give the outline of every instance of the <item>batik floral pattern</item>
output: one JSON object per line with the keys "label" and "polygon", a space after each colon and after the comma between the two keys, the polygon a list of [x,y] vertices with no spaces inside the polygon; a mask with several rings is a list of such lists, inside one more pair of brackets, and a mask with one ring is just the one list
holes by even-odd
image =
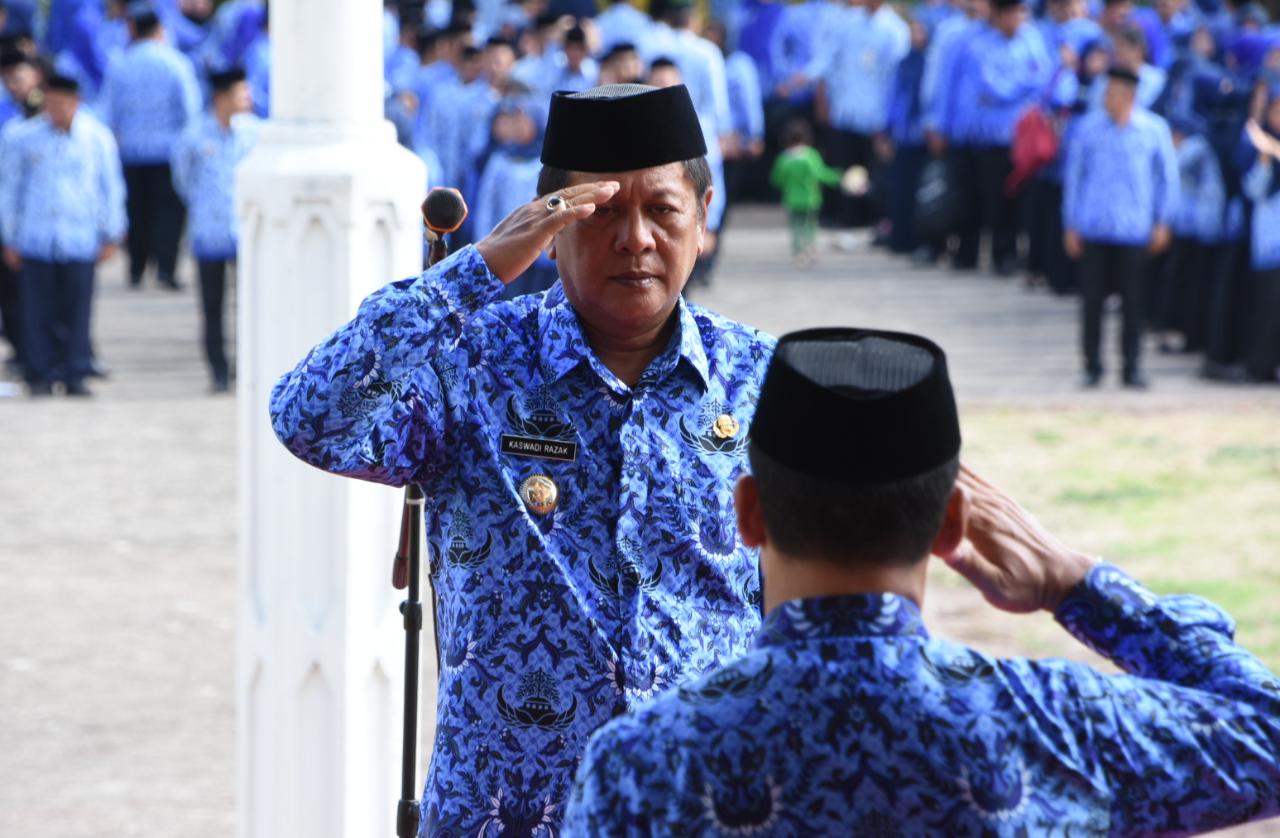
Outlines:
{"label": "batik floral pattern", "polygon": [[1072,662],[996,659],[929,635],[913,602],[893,594],[869,594],[791,601],[770,612],[750,653],[605,726],[591,740],[567,814],[563,836],[797,836],[802,835],[915,836],[1166,835],[1202,831],[1280,813],[1280,680],[1232,640],[1233,624],[1219,609],[1196,597],[1157,597],[1113,566],[1102,563],[1066,598],[1056,617],[1072,634],[1126,671],[1110,676]]}

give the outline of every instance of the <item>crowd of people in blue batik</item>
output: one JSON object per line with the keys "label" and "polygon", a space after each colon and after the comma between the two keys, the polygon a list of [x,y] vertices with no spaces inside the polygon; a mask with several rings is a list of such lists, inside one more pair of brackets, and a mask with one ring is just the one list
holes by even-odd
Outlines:
{"label": "crowd of people in blue batik", "polygon": [[[1202,354],[1204,375],[1225,380],[1275,382],[1280,363],[1280,199],[1273,161],[1280,149],[1280,31],[1261,5],[1223,0],[942,0],[915,3],[739,0],[650,0],[643,11],[626,0],[401,0],[384,6],[385,107],[401,141],[425,160],[431,185],[459,185],[474,210],[457,243],[477,240],[533,192],[549,94],[620,82],[687,85],[697,109],[715,185],[707,244],[691,282],[707,282],[719,252],[717,236],[737,200],[777,200],[768,172],[789,123],[808,122],[825,163],[859,177],[825,189],[821,220],[829,228],[871,227],[874,243],[921,263],[1022,275],[1028,287],[1082,295],[1086,384],[1096,384],[1103,370],[1097,340],[1107,296],[1125,298],[1124,382],[1145,387],[1138,363],[1142,333],[1154,332],[1161,352]],[[204,262],[232,264],[235,239],[229,173],[257,136],[250,114],[270,115],[269,35],[265,0],[3,0],[1,119],[7,136],[41,111],[42,91],[53,76],[75,81],[83,115],[110,128],[121,164],[128,224],[101,232],[102,244],[127,243],[130,282],[140,287],[150,265],[160,286],[176,289],[179,242],[224,242]],[[15,353],[12,365],[39,391],[59,380],[84,393],[83,377],[100,371],[86,336],[76,357],[38,349],[44,369],[30,370],[21,333],[41,332],[58,295],[22,303],[22,261],[86,264],[87,255],[14,242],[0,272],[0,317]],[[245,75],[234,127],[210,127],[214,75],[234,69]],[[199,133],[220,144],[217,173],[181,178],[174,161]],[[1108,120],[1107,91],[1113,70],[1136,76],[1135,120]],[[205,330],[214,388],[225,390],[230,371],[217,321]],[[554,265],[544,257],[508,294],[540,290],[556,280]],[[214,322],[223,295],[213,287],[203,297]],[[14,193],[0,211],[12,214],[34,199]],[[841,233],[832,242],[847,247],[857,240]],[[1108,143],[1121,134],[1151,139]],[[6,217],[5,235],[21,235]],[[211,267],[205,284],[219,285]]]}

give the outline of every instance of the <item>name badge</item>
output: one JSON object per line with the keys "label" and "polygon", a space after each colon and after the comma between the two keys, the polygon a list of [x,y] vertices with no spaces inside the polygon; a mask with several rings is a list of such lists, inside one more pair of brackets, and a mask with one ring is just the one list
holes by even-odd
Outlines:
{"label": "name badge", "polygon": [[500,436],[501,451],[506,454],[568,462],[576,461],[578,446],[576,442],[568,442],[503,434]]}

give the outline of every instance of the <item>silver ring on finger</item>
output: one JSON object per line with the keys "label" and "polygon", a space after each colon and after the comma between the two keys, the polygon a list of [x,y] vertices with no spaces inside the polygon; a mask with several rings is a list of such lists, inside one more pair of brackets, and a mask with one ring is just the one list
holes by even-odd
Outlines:
{"label": "silver ring on finger", "polygon": [[561,195],[552,194],[546,201],[545,205],[548,212],[554,213],[569,206],[567,202]]}

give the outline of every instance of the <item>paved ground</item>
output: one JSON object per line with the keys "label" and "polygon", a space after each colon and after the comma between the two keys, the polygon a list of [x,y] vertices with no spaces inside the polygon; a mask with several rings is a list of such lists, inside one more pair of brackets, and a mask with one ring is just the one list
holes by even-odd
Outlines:
{"label": "paved ground", "polygon": [[[197,304],[189,288],[177,294],[156,290],[126,291],[119,262],[102,271],[96,317],[99,354],[112,373],[91,401],[0,399],[0,429],[5,440],[0,487],[0,836],[224,836],[233,832],[233,659],[235,564],[235,423],[233,398],[209,396],[197,342]],[[1133,395],[1113,385],[1092,394],[1077,391],[1074,304],[1023,290],[1015,281],[916,269],[873,252],[826,253],[820,266],[799,272],[787,260],[784,233],[774,213],[744,210],[728,240],[722,273],[701,302],[772,331],[822,324],[859,324],[916,329],[932,335],[948,349],[961,400],[969,405],[1088,405],[1137,412],[1195,405],[1231,410],[1280,410],[1280,389],[1209,386],[1194,378],[1191,360],[1152,357],[1153,392]]]}

